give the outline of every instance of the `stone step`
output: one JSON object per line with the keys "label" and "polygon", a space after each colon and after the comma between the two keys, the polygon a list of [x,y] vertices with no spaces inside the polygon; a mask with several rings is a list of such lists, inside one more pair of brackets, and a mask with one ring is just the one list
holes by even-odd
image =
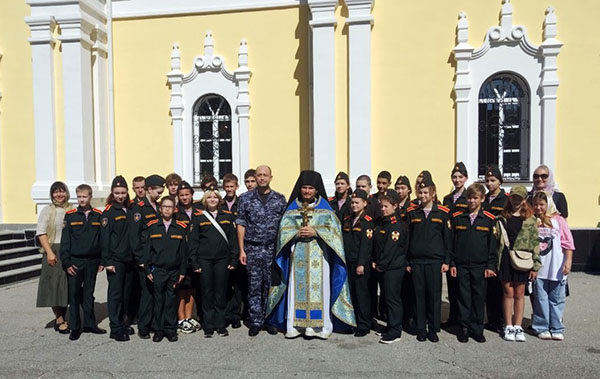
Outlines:
{"label": "stone step", "polygon": [[8,231],[10,232],[1,232],[0,235],[0,241],[13,240],[17,240],[26,239],[25,237],[25,233],[13,232]]}
{"label": "stone step", "polygon": [[39,254],[39,248],[32,246],[28,246],[24,247],[20,247],[11,249],[0,250],[0,261],[10,259],[26,256]]}
{"label": "stone step", "polygon": [[18,269],[2,272],[0,272],[0,285],[8,284],[38,276],[39,276],[41,269],[41,264],[37,264],[31,266],[23,267]]}
{"label": "stone step", "polygon": [[0,250],[6,250],[15,248],[24,247],[28,246],[28,241],[24,239],[8,239],[6,240],[0,240]]}
{"label": "stone step", "polygon": [[0,273],[13,271],[19,269],[30,266],[41,264],[42,254],[37,254],[35,255],[31,255],[9,259],[3,260],[0,261]]}

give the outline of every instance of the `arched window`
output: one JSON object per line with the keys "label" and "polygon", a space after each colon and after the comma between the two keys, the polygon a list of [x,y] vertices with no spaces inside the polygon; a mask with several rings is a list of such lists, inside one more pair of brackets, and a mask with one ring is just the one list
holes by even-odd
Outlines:
{"label": "arched window", "polygon": [[489,165],[498,165],[503,173],[505,180],[529,180],[530,120],[530,92],[526,83],[521,77],[513,73],[498,73],[490,77],[484,82],[479,91],[478,132],[479,147],[478,154],[478,175],[483,178]]}
{"label": "arched window", "polygon": [[194,164],[193,168],[194,178],[194,185],[199,185],[203,177],[211,175],[221,181],[224,175],[232,172],[232,149],[231,108],[228,102],[221,96],[214,94],[210,94],[202,97],[195,103],[193,110],[193,148]]}

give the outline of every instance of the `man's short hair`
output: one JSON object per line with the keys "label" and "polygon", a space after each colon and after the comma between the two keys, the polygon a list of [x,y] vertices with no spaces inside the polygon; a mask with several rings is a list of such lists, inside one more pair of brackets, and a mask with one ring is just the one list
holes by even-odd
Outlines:
{"label": "man's short hair", "polygon": [[132,183],[144,181],[145,183],[145,177],[141,176],[137,176],[133,178]]}
{"label": "man's short hair", "polygon": [[371,179],[368,175],[360,175],[356,180],[357,182],[362,180],[367,181],[368,185],[370,185],[372,184]]}
{"label": "man's short hair", "polygon": [[162,206],[163,202],[166,201],[170,201],[174,206],[175,204],[175,199],[170,196],[165,196],[162,198],[161,199],[159,203],[159,206]]}
{"label": "man's short hair", "polygon": [[176,184],[180,184],[182,180],[181,176],[176,173],[170,173],[165,179],[166,186],[167,185]]}
{"label": "man's short hair", "polygon": [[392,177],[390,172],[385,170],[383,171],[382,171],[378,174],[377,178],[387,179],[387,181],[391,183],[391,181]]}
{"label": "man's short hair", "polygon": [[249,169],[245,172],[244,177],[245,180],[249,178],[250,177],[256,177],[256,170],[254,169]]}
{"label": "man's short hair", "polygon": [[231,182],[235,182],[236,186],[238,183],[238,179],[236,175],[232,173],[227,173],[229,174],[225,174],[223,178],[223,185],[224,185]]}
{"label": "man's short hair", "polygon": [[76,192],[87,191],[87,192],[91,197],[93,194],[93,192],[92,187],[87,184],[81,184],[76,187]]}

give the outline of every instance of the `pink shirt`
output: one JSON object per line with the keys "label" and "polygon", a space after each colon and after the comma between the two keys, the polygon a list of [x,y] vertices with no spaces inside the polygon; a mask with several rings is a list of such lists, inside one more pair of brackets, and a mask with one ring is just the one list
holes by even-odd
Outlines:
{"label": "pink shirt", "polygon": [[172,219],[168,221],[168,222],[163,219],[163,223],[165,227],[165,231],[168,232],[168,230],[171,224],[172,220]]}

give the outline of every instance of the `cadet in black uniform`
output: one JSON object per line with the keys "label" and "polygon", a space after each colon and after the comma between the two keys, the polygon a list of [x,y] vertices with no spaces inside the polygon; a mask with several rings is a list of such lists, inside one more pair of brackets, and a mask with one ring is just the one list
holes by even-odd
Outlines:
{"label": "cadet in black uniform", "polygon": [[492,214],[483,210],[481,206],[485,198],[485,189],[482,184],[476,183],[469,186],[466,192],[468,203],[468,211],[457,211],[453,213],[452,224],[453,239],[451,253],[450,272],[452,276],[457,279],[459,287],[458,296],[458,309],[461,329],[457,336],[459,342],[467,342],[469,336],[481,343],[486,342],[483,334],[484,322],[484,308],[486,293],[486,279],[495,275],[497,256],[497,242],[494,234],[496,221]]}
{"label": "cadet in black uniform", "polygon": [[379,197],[384,217],[381,224],[377,226],[375,234],[373,268],[382,274],[382,287],[385,293],[385,297],[387,317],[387,327],[379,342],[386,344],[393,343],[401,339],[403,318],[403,307],[401,294],[403,279],[407,265],[406,252],[408,241],[408,231],[405,223],[398,219],[396,214],[399,200],[397,193],[392,190],[387,190],[385,195]]}
{"label": "cadet in black uniform", "polygon": [[159,208],[161,217],[148,222],[148,227],[143,233],[143,260],[148,280],[153,283],[154,314],[156,327],[153,342],[160,342],[165,337],[171,342],[177,341],[177,297],[174,290],[184,279],[188,264],[187,233],[187,225],[173,218],[175,203],[170,197],[166,197],[161,200]]}
{"label": "cadet in black uniform", "polygon": [[[412,328],[411,321],[414,321],[414,314],[415,296],[412,278],[410,272],[406,272],[403,278],[401,294],[403,309],[403,329],[409,332]],[[398,206],[397,213],[402,222],[406,223],[408,209],[415,205],[411,201],[412,188],[409,180],[407,176],[399,176],[395,183],[395,189],[400,199]]]}
{"label": "cadet in black uniform", "polygon": [[[415,194],[416,192],[417,196],[420,188],[420,185],[422,182],[424,178],[428,178],[428,180],[432,180],[431,174],[428,170],[424,170],[420,172],[415,181]],[[411,201],[412,204],[416,206],[420,204],[420,200],[418,196],[414,199],[414,200]],[[436,203],[438,202],[436,196]]]}
{"label": "cadet in black uniform", "polygon": [[406,214],[408,209],[411,205],[411,200],[410,196],[412,192],[411,184],[407,176],[399,176],[396,181],[394,187],[395,192],[398,194],[400,200],[398,204],[398,208],[397,213],[400,217],[400,219],[405,220]]}
{"label": "cadet in black uniform", "polygon": [[350,180],[348,176],[345,172],[339,172],[336,176],[334,183],[335,185],[335,196],[329,198],[328,201],[332,209],[337,216],[340,221],[343,221],[346,216],[350,215],[351,212],[350,205],[352,190],[350,186]]}
{"label": "cadet in black uniform", "polygon": [[182,181],[182,180],[181,176],[176,173],[171,173],[165,177],[165,185],[168,192],[168,196],[172,199],[173,199],[175,203],[175,208],[176,206],[177,208],[179,199],[178,198],[177,193],[179,186]]}
{"label": "cadet in black uniform", "polygon": [[[196,288],[199,288],[199,284],[198,273],[194,272],[192,267],[188,263],[188,268],[184,280],[179,286],[177,292],[179,297],[178,318],[178,330],[185,334],[192,333],[201,329],[200,323],[193,318],[193,311],[194,305],[200,300],[196,293]],[[187,181],[183,181],[178,185],[177,195],[179,202],[173,217],[187,226],[191,224],[195,211],[199,209],[193,201],[194,190]]]}
{"label": "cadet in black uniform", "polygon": [[[424,341],[428,339],[432,342],[438,342],[437,333],[440,329],[442,278],[442,274],[448,270],[450,245],[451,241],[449,208],[437,205],[436,188],[430,176],[423,176],[418,195],[420,202],[419,206],[409,209],[407,218],[409,225],[410,239],[408,251],[409,265],[415,289],[416,303],[416,313],[417,341]],[[428,328],[426,333],[426,323]]]}
{"label": "cadet in black uniform", "polygon": [[[454,186],[454,190],[443,198],[442,204],[449,209],[451,214],[457,211],[466,211],[468,206],[467,203],[466,190],[464,186],[468,178],[468,173],[466,167],[463,162],[457,162],[454,167],[451,173],[451,179]],[[458,294],[458,282],[456,278],[450,275],[449,270],[446,274],[448,293],[448,298],[450,307],[448,320],[442,325],[447,326],[451,326],[459,323],[458,315],[458,302],[457,298]]]}
{"label": "cadet in black uniform", "polygon": [[142,240],[142,234],[147,228],[150,221],[158,218],[158,206],[157,202],[164,190],[165,181],[160,175],[150,175],[145,180],[147,191],[146,198],[139,202],[134,204],[129,216],[130,228],[129,234],[130,242],[135,260],[138,279],[141,289],[138,314],[138,334],[140,338],[145,339],[150,338],[150,329],[156,329],[156,325],[153,322],[153,303],[152,284],[147,277],[143,259]]}
{"label": "cadet in black uniform", "polygon": [[[235,329],[240,328],[243,316],[243,312],[248,313],[249,306],[247,302],[248,284],[247,270],[245,266],[236,261],[235,266],[235,270],[230,271],[227,296],[226,323],[231,325]],[[237,193],[239,186],[237,175],[230,173],[224,175],[223,180],[223,188],[225,192],[225,196],[220,207],[221,210],[228,211],[233,215],[234,221],[237,217],[238,213],[239,196],[238,198]]]}
{"label": "cadet in black uniform", "polygon": [[373,196],[378,200],[383,196],[385,196],[387,191],[391,184],[391,173],[388,171],[383,170],[379,173],[377,177],[377,181],[376,183],[378,192]]}
{"label": "cadet in black uniform", "polygon": [[204,329],[205,337],[212,337],[215,330],[221,336],[227,336],[228,332],[226,328],[226,311],[227,301],[226,297],[229,271],[234,269],[239,256],[239,252],[233,215],[229,211],[217,210],[222,198],[216,190],[207,190],[204,194],[202,201],[205,207],[205,211],[198,210],[192,223],[189,240],[189,245],[192,263],[195,270],[200,273],[200,280],[202,292],[202,309],[204,316]]}
{"label": "cadet in black uniform", "polygon": [[[492,276],[487,279],[487,283],[486,306],[488,322],[486,325],[487,329],[497,332],[502,332],[504,322],[503,311],[503,290],[501,282],[498,276]],[[485,210],[496,216],[500,215],[508,200],[508,194],[500,187],[503,182],[503,178],[502,174],[497,166],[489,167],[485,176],[485,181],[488,192],[482,207]]]}
{"label": "cadet in black uniform", "polygon": [[132,188],[135,194],[135,198],[131,200],[132,203],[136,203],[142,200],[146,197],[146,189],[145,178],[142,176],[136,176],[132,181]]}
{"label": "cadet in black uniform", "polygon": [[[126,315],[128,324],[136,323],[139,306],[141,291],[139,280],[133,280],[131,284],[131,301],[129,302],[129,306],[126,311]],[[134,198],[130,202],[132,208],[134,204],[143,200],[146,196],[146,192],[145,177],[141,176],[135,176],[132,181],[132,188],[134,192]]]}
{"label": "cadet in black uniform", "polygon": [[[380,206],[377,200],[373,195],[369,195],[367,208],[366,209],[367,213],[374,221],[376,225],[381,218],[381,211]],[[364,190],[368,194],[370,194],[372,187],[371,178],[367,175],[360,175],[356,180],[356,184],[355,188]]]}
{"label": "cadet in black uniform", "polygon": [[369,333],[372,321],[369,288],[369,279],[371,272],[371,265],[374,231],[375,227],[372,218],[366,214],[366,210],[368,195],[365,191],[359,189],[353,192],[351,196],[351,204],[352,214],[345,216],[342,225],[345,256],[348,269],[348,274],[351,298],[355,313],[357,325],[354,336],[358,337],[363,337]]}
{"label": "cadet in black uniform", "polygon": [[108,291],[107,302],[111,333],[110,338],[120,341],[128,341],[133,331],[126,318],[126,314],[129,304],[131,292],[131,285],[134,275],[134,265],[132,253],[128,238],[129,226],[127,215],[131,212],[127,184],[123,176],[118,176],[113,179],[111,186],[111,193],[107,199],[107,204],[102,215],[101,242],[102,251],[101,256],[101,265],[106,268],[108,283]]}
{"label": "cadet in black uniform", "polygon": [[104,269],[100,264],[101,249],[100,244],[101,217],[102,211],[91,207],[90,203],[92,198],[92,188],[86,184],[81,184],[76,189],[78,208],[67,211],[64,220],[65,225],[62,232],[60,255],[63,268],[67,274],[69,292],[70,340],[78,340],[82,332],[80,317],[80,305],[83,309],[84,319],[83,333],[105,334],[106,330],[100,329],[97,325],[94,313],[94,292],[97,273]]}

